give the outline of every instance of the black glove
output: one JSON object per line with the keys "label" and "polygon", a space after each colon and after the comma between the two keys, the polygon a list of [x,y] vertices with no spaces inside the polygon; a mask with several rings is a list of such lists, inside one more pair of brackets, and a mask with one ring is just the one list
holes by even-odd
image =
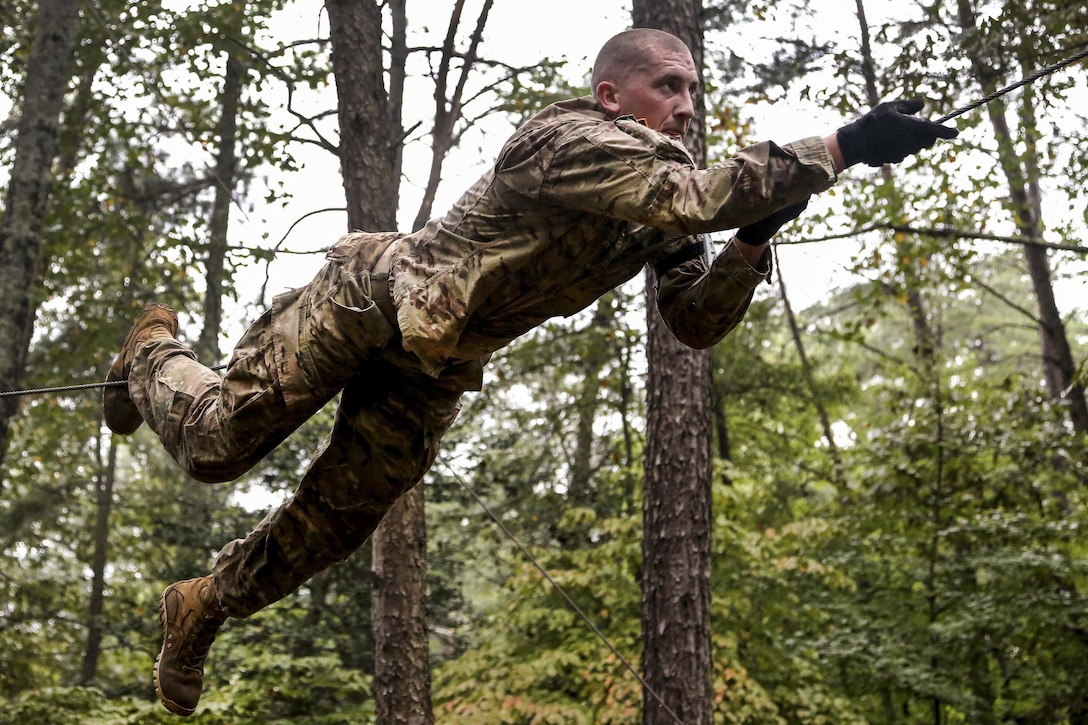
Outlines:
{"label": "black glove", "polygon": [[876,168],[886,163],[897,163],[909,155],[931,146],[940,138],[949,139],[958,136],[957,129],[912,116],[923,108],[924,101],[920,99],[883,102],[855,121],[838,129],[837,138],[846,168],[860,161]]}
{"label": "black glove", "polygon": [[752,224],[742,227],[737,231],[736,236],[741,242],[754,246],[758,246],[768,242],[783,225],[799,216],[805,209],[808,203],[807,199],[802,202],[782,209]]}

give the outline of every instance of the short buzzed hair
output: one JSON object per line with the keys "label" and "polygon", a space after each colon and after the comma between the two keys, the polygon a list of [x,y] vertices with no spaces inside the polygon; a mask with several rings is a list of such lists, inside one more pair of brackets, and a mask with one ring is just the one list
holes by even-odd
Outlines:
{"label": "short buzzed hair", "polygon": [[664,31],[648,28],[636,28],[619,33],[608,40],[601,48],[593,66],[591,78],[591,91],[595,98],[597,86],[604,81],[623,82],[633,73],[646,67],[648,49],[656,47],[671,51],[685,52],[690,53],[690,48],[679,38]]}

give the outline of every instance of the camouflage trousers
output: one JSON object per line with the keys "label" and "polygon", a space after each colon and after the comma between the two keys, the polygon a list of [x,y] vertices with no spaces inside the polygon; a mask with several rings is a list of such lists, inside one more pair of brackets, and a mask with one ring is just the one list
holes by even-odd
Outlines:
{"label": "camouflage trousers", "polygon": [[397,328],[375,303],[374,285],[386,283],[378,257],[398,235],[355,234],[343,238],[329,251],[328,262],[309,285],[276,297],[270,309],[241,337],[222,377],[199,362],[187,347],[171,339],[144,346],[135,358],[129,381],[130,395],[150,427],[185,471],[205,483],[233,480],[251,468],[337,394],[341,394],[331,432],[317,450],[295,493],[244,538],[225,545],[212,568],[222,605],[229,616],[245,617],[286,596],[319,572],[347,557],[364,543],[399,496],[419,482],[436,457],[440,440],[459,412],[461,392],[479,387],[483,361],[468,361],[435,378],[422,373],[415,358],[400,348]]}

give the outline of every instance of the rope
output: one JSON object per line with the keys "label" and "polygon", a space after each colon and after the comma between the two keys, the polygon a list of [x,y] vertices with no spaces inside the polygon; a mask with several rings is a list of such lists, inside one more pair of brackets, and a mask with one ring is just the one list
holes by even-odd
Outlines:
{"label": "rope", "polygon": [[[128,379],[113,381],[101,382],[48,387],[29,389],[5,391],[0,391],[0,399],[10,397],[15,397],[29,395],[75,391],[103,388],[126,386],[128,383]],[[220,370],[226,368],[227,364],[223,364],[209,368],[212,370]]]}
{"label": "rope", "polygon": [[936,119],[935,123],[942,123],[988,103],[1021,87],[1088,57],[1088,47],[1075,55],[1039,70],[1027,77],[1011,85],[991,93],[972,103]]}
{"label": "rope", "polygon": [[450,474],[469,494],[501,530],[516,546],[526,558],[561,596],[567,604],[607,647],[611,652],[638,681],[644,689],[671,717],[679,725],[684,725],[678,716],[648,684],[638,672],[610,641],[604,633],[596,626],[582,609],[565,591],[477,494],[460,475],[447,463],[442,459],[438,460]]}
{"label": "rope", "polygon": [[895,232],[951,239],[961,239],[1000,242],[1005,244],[1071,252],[1088,257],[1088,246],[1047,242],[1031,238],[999,235],[942,228],[928,228],[886,223],[875,223],[832,235],[789,240],[775,239],[770,243],[775,246],[793,246],[825,242],[856,237],[873,231],[888,230]]}
{"label": "rope", "polygon": [[12,397],[41,394],[83,390],[127,385],[128,380],[118,380],[109,382],[78,384],[30,389],[6,391],[0,391],[0,398]]}

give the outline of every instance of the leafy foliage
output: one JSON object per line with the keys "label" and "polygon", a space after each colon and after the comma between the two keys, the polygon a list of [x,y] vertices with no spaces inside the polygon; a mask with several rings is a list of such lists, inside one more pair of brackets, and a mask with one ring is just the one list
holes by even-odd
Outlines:
{"label": "leafy foliage", "polygon": [[[850,287],[797,312],[799,337],[793,336],[779,289],[762,287],[744,325],[714,350],[714,402],[718,419],[714,497],[713,636],[715,723],[1075,723],[1088,721],[1085,542],[1088,442],[1071,431],[1065,405],[1048,396],[1040,376],[1038,316],[1020,248],[961,235],[1013,236],[1018,231],[998,148],[978,114],[960,116],[961,140],[899,167],[890,178],[859,168],[781,237],[782,242],[857,232]],[[473,491],[637,670],[639,655],[643,320],[638,291],[624,288],[581,315],[547,324],[493,360],[485,391],[466,397],[466,407],[427,483],[434,705],[438,722],[628,723],[638,720],[644,697],[638,681],[467,492]],[[181,477],[146,430],[119,446],[101,431],[96,393],[25,398],[0,491],[0,723],[147,723],[172,721],[155,699],[148,675],[158,645],[157,596],[166,583],[204,571],[218,548],[249,530],[270,504],[289,494],[330,424],[323,412],[236,485],[210,490]],[[189,307],[200,298],[204,234],[212,190],[200,149],[215,147],[215,84],[225,52],[249,48],[243,148],[246,169],[292,166],[284,131],[270,128],[264,91],[272,86],[319,87],[322,79],[320,52],[261,47],[264,15],[279,4],[209,5],[181,11],[157,4],[98,3],[85,15],[70,93],[27,384],[99,381],[135,309],[159,296]],[[224,628],[208,662],[209,686],[193,722],[372,722],[369,561],[363,550],[274,607]],[[845,117],[864,107],[862,61],[852,32],[810,32],[804,3],[713,3],[707,17],[731,21],[729,50],[711,51],[710,122],[719,156],[758,134],[757,102],[803,103]],[[1084,44],[1084,6],[1076,4],[982,2],[977,33],[955,33],[957,4],[935,3],[871,21],[882,95],[919,89],[935,109],[949,110],[979,94],[970,59],[980,56],[1003,83]],[[1077,192],[1088,154],[1075,74],[1057,74],[1008,102],[1022,150],[1034,143],[1050,241],[1080,244],[1088,212]],[[81,682],[80,657],[87,641],[99,486],[113,479],[101,661],[91,682]],[[0,9],[10,33],[0,40],[0,92],[16,99],[34,3],[18,1]],[[545,63],[537,75],[504,77],[516,90],[500,102],[511,116],[525,114],[570,89],[558,63]],[[1083,378],[1088,325],[1079,302],[1065,309],[1065,327]],[[1056,280],[1076,280],[1085,270],[1082,257],[1064,251],[1050,255]],[[918,321],[932,330],[932,359],[923,365]],[[774,46],[759,69],[760,39],[775,41],[778,30],[791,42]],[[9,157],[11,125],[0,125],[0,160]],[[262,493],[261,505],[242,507],[232,494]],[[801,273],[784,253],[779,268],[788,281]]]}

